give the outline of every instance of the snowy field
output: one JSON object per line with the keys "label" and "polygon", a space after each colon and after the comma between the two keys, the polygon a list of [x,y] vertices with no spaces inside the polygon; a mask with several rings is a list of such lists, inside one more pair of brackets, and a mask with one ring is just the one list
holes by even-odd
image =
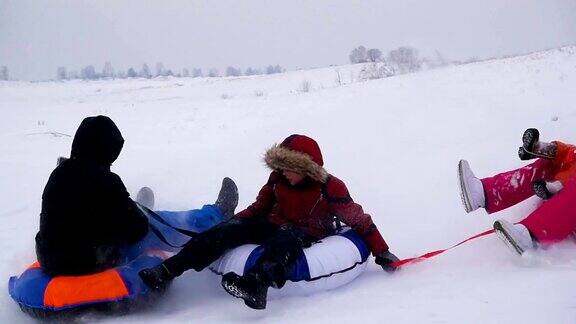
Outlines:
{"label": "snowy field", "polygon": [[[240,188],[240,209],[251,203],[269,174],[261,159],[265,149],[293,133],[304,133],[318,140],[323,151],[326,169],[346,182],[353,196],[373,217],[394,253],[403,259],[448,246],[491,227],[495,217],[518,221],[538,204],[537,198],[490,217],[483,210],[465,215],[457,190],[456,167],[459,159],[467,158],[476,174],[481,177],[524,165],[516,156],[524,128],[539,127],[543,138],[576,142],[576,46],[518,57],[450,67],[366,82],[355,82],[358,66],[342,66],[265,76],[226,78],[83,81],[34,83],[0,82],[0,243],[0,323],[31,323],[7,294],[8,277],[19,273],[34,260],[34,236],[38,229],[41,193],[58,155],[68,156],[74,131],[84,117],[101,114],[110,116],[119,126],[126,141],[122,153],[113,167],[133,195],[141,185],[151,186],[156,192],[158,209],[189,209],[215,200],[222,176],[231,176]],[[89,321],[135,323],[249,323],[387,323],[576,323],[576,247],[569,241],[521,258],[512,254],[493,234],[474,241],[435,258],[388,275],[372,262],[366,272],[353,282],[339,289],[314,295],[270,300],[265,311],[253,311],[221,290],[218,278],[207,271],[200,273],[189,272],[179,278],[158,305],[146,311],[121,317],[84,318]],[[310,81],[310,92],[300,91],[304,80]],[[344,85],[338,84],[336,71],[340,71]]]}

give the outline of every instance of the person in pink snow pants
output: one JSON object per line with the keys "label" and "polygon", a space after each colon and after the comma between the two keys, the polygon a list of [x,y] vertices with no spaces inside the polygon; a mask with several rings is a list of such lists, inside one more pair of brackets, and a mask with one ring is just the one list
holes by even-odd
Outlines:
{"label": "person in pink snow pants", "polygon": [[564,240],[571,235],[576,229],[576,146],[556,141],[548,143],[539,141],[539,133],[537,129],[531,128],[525,131],[522,138],[523,144],[519,149],[519,156],[521,160],[537,159],[532,163],[520,168],[495,175],[491,177],[480,179],[475,176],[466,160],[460,160],[458,169],[461,197],[466,211],[471,212],[483,207],[489,215],[517,204],[534,195],[543,199],[543,203],[519,223],[513,224],[505,220],[497,220],[494,224],[494,228],[499,237],[510,247],[519,254],[523,253],[540,245],[547,245]]}

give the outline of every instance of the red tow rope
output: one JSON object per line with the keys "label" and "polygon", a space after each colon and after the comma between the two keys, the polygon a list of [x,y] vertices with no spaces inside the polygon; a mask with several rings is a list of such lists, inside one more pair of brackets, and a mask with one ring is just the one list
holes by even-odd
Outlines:
{"label": "red tow rope", "polygon": [[396,267],[401,267],[405,265],[419,262],[436,256],[461,245],[469,241],[494,233],[493,229],[488,230],[473,236],[461,242],[446,249],[443,249],[430,252],[417,257],[409,258],[397,261],[391,264]]}

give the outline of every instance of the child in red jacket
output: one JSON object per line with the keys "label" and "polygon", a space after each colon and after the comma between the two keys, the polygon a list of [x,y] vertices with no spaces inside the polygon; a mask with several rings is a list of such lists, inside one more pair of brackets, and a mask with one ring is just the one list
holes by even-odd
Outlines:
{"label": "child in red jacket", "polygon": [[387,271],[394,271],[392,263],[398,260],[391,252],[369,215],[364,212],[361,206],[352,200],[344,183],[339,179],[327,173],[323,166],[323,158],[318,144],[311,138],[301,135],[291,135],[279,145],[275,145],[266,152],[264,159],[267,165],[272,171],[267,182],[260,191],[254,203],[238,214],[230,221],[205,232],[190,240],[180,252],[155,268],[143,270],[140,274],[143,280],[152,287],[161,287],[167,281],[189,269],[200,271],[216,260],[228,249],[249,243],[262,244],[264,248],[264,253],[255,266],[243,276],[232,273],[224,274],[222,284],[231,295],[242,298],[249,307],[260,309],[265,308],[268,287],[281,288],[286,280],[286,270],[295,260],[302,248],[310,246],[314,242],[334,233],[334,217],[349,226],[362,236],[379,264]]}

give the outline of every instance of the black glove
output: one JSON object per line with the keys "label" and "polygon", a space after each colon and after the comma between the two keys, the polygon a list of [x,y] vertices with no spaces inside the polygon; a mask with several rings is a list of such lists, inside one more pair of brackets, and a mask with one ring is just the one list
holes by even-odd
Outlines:
{"label": "black glove", "polygon": [[154,267],[142,270],[138,273],[144,283],[153,289],[160,290],[166,287],[171,281],[174,277],[162,263]]}
{"label": "black glove", "polygon": [[542,180],[537,180],[532,183],[532,187],[535,194],[537,196],[544,200],[550,199],[553,195],[548,189],[546,185],[546,181]]}
{"label": "black glove", "polygon": [[399,260],[394,254],[389,251],[385,252],[381,253],[375,257],[375,263],[381,266],[385,271],[389,272],[393,272],[397,270],[397,268],[391,264]]}

